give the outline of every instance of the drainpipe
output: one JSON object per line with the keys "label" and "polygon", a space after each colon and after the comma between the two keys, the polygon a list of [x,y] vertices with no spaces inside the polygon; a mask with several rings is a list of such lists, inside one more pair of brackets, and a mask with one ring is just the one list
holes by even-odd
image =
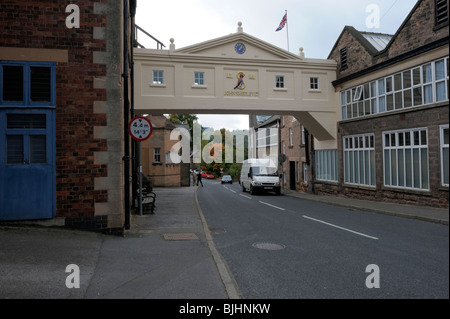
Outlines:
{"label": "drainpipe", "polygon": [[[131,118],[135,118],[134,99],[134,48],[136,39],[135,38],[136,33],[135,26],[135,19],[137,3],[136,0],[130,0],[130,12],[131,26],[130,30],[131,34],[130,56],[131,68],[130,74],[131,90]],[[135,203],[137,198],[138,184],[138,164],[136,159],[138,143],[133,139],[132,142],[132,157],[133,161],[132,170],[132,207],[135,207]]]}
{"label": "drainpipe", "polygon": [[123,75],[122,73],[123,81],[124,107],[124,155],[123,159],[124,163],[124,195],[125,215],[124,230],[130,230],[130,182],[129,178],[130,174],[130,138],[128,130],[130,106],[129,103],[129,39],[128,30],[129,18],[129,0],[124,0],[123,3]]}
{"label": "drainpipe", "polygon": [[311,164],[311,188],[312,194],[315,194],[315,164],[316,166],[315,157],[314,141],[314,137],[311,133],[311,160],[310,158]]}

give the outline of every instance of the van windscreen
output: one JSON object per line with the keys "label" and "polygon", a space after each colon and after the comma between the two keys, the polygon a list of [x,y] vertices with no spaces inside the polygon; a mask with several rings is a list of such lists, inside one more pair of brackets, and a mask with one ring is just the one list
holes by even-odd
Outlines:
{"label": "van windscreen", "polygon": [[252,167],[252,174],[255,176],[278,176],[277,169],[274,167],[270,167],[263,166],[259,167]]}

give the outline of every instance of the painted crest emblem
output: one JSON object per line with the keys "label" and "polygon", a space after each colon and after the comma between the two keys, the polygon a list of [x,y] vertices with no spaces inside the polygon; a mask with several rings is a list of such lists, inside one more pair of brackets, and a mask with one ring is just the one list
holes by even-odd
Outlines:
{"label": "painted crest emblem", "polygon": [[244,79],[245,77],[245,73],[243,72],[238,72],[236,76],[237,76],[238,81],[236,87],[235,85],[234,90],[238,89],[239,90],[244,90],[246,86]]}

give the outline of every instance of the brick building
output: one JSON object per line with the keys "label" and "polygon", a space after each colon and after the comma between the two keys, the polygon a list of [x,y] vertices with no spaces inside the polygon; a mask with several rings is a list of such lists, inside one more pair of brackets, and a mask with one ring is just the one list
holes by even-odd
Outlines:
{"label": "brick building", "polygon": [[124,206],[126,188],[123,181],[124,171],[123,155],[126,142],[124,135],[124,108],[127,104],[128,79],[121,75],[129,73],[124,65],[124,17],[129,18],[128,9],[135,10],[135,0],[125,9],[124,5],[129,1],[109,0],[79,0],[70,6],[64,1],[15,1],[5,0],[0,3],[0,155],[0,220],[55,219],[70,227],[104,230],[120,230],[126,227],[127,211]]}
{"label": "brick building", "polygon": [[283,182],[284,189],[307,191],[308,187],[308,183],[311,179],[310,154],[307,150],[308,142],[308,132],[295,117],[284,115],[281,118],[280,136],[281,150],[281,154],[285,155],[285,160],[282,164]]}
{"label": "brick building", "polygon": [[175,140],[171,140],[170,136],[173,130],[177,128],[177,126],[171,122],[163,115],[150,115],[148,117],[151,122],[153,127],[153,131],[151,139],[142,142],[142,158],[143,174],[152,178],[153,187],[172,187],[189,186],[189,163],[173,163],[170,154],[174,146],[179,141]]}
{"label": "brick building", "polygon": [[[337,79],[333,84],[340,97],[342,119],[338,124],[338,150],[330,150],[331,156],[316,152],[317,176],[314,189],[319,193],[343,194],[354,197],[442,207],[448,207],[449,191],[449,161],[448,157],[449,121],[448,79],[449,65],[449,25],[448,0],[420,0],[394,35],[360,32],[349,26],[344,28],[329,56],[338,62]],[[339,164],[338,177],[318,172],[330,172],[336,159]]]}

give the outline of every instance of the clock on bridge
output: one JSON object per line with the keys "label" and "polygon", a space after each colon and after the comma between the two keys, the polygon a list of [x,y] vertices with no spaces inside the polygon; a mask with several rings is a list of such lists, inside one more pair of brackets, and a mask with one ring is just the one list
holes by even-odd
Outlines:
{"label": "clock on bridge", "polygon": [[246,46],[242,43],[237,43],[235,46],[235,51],[239,54],[244,54],[246,50]]}

